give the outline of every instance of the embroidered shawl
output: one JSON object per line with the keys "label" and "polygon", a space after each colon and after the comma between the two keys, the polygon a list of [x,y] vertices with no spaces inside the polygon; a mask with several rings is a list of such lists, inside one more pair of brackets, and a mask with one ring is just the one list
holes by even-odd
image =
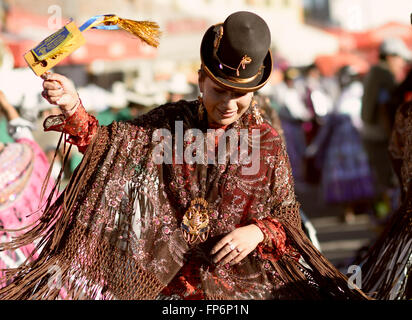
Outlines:
{"label": "embroidered shawl", "polygon": [[[1,299],[57,299],[61,286],[65,289],[67,299],[156,299],[183,267],[194,261],[206,299],[368,299],[360,290],[348,288],[347,280],[310,242],[301,228],[299,205],[295,198],[293,182],[286,150],[281,138],[269,124],[254,125],[249,111],[230,127],[234,130],[259,128],[259,171],[252,175],[244,174],[242,163],[231,163],[229,151],[223,164],[217,161],[213,164],[185,163],[180,164],[174,159],[172,164],[156,164],[154,154],[159,142],[152,138],[158,128],[171,131],[173,143],[177,140],[176,121],[182,121],[184,132],[192,128],[207,132],[206,116],[199,120],[199,102],[181,102],[163,105],[132,121],[114,123],[99,128],[85,152],[82,162],[75,171],[67,187],[55,202],[50,202],[37,225],[11,243],[1,244],[1,249],[11,249],[40,238],[41,253],[35,261],[7,272],[11,283],[0,291]],[[224,235],[240,226],[263,220],[269,217],[283,226],[290,250],[276,256],[276,248],[256,249],[237,265],[226,267],[213,264],[209,253],[214,244]],[[182,219],[192,200],[198,197],[205,198],[210,208],[209,222],[210,228],[207,240],[189,245],[182,236]],[[200,145],[186,141],[184,147],[193,153]],[[249,141],[250,155],[253,143]]]}

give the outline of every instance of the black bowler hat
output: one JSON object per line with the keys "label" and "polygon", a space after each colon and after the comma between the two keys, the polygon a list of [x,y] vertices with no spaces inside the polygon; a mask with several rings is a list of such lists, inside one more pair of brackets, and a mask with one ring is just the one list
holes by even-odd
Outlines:
{"label": "black bowler hat", "polygon": [[221,86],[227,89],[248,92],[257,90],[266,84],[272,71],[272,55],[270,50],[271,40],[270,31],[265,21],[260,17],[254,13],[243,11],[233,13],[222,23],[210,27],[206,32],[202,40],[201,47],[201,59],[203,68],[211,79]]}

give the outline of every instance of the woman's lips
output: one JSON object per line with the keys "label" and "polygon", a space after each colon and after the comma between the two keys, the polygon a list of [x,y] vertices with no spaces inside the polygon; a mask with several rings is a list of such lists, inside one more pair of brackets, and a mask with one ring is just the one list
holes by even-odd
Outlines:
{"label": "woman's lips", "polygon": [[218,110],[218,111],[222,118],[230,118],[237,114],[237,111],[222,111]]}

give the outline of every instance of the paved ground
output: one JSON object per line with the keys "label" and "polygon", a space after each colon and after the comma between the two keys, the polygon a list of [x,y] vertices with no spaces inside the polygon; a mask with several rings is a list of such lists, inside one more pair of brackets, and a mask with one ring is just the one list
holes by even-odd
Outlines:
{"label": "paved ground", "polygon": [[352,263],[357,251],[363,247],[368,247],[376,237],[377,233],[376,228],[371,222],[367,214],[356,215],[356,220],[350,224],[344,222],[342,218],[343,214],[342,208],[338,206],[325,205],[321,197],[319,187],[315,185],[301,185],[296,187],[296,194],[302,208],[314,227],[320,244],[322,253],[342,272],[346,274],[348,268]]}

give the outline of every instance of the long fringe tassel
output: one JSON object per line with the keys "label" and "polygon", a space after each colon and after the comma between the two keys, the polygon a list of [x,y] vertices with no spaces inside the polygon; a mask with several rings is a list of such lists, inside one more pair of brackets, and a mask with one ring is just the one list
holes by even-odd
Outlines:
{"label": "long fringe tassel", "polygon": [[[400,275],[403,271],[412,252],[412,214],[411,205],[409,202],[409,207],[406,205],[400,207],[392,216],[381,235],[369,251],[362,266],[362,270],[365,275],[363,278],[363,284],[365,291],[369,292],[375,299],[390,299],[392,292],[397,284]],[[403,294],[399,291],[399,295]],[[411,281],[409,278],[407,281]]]}
{"label": "long fringe tassel", "polygon": [[158,24],[154,22],[148,21],[137,21],[126,19],[119,18],[118,25],[120,27],[124,30],[136,36],[142,40],[149,45],[157,48],[159,44],[159,38],[161,34]]}
{"label": "long fringe tassel", "polygon": [[[56,293],[47,291],[47,282],[50,276],[50,269],[54,266],[65,269],[58,257],[58,248],[72,219],[71,213],[78,195],[93,171],[101,154],[105,149],[104,147],[107,143],[107,135],[99,135],[98,133],[91,143],[80,164],[75,171],[69,184],[53,204],[51,203],[52,195],[49,196],[47,206],[38,224],[28,231],[9,242],[5,243],[0,243],[0,251],[5,250],[12,250],[31,243],[41,238],[35,247],[41,254],[33,261],[27,261],[17,268],[5,270],[6,276],[6,281],[10,284],[0,289],[0,299],[47,299],[56,296]],[[96,141],[98,136],[101,137],[100,141]],[[55,189],[59,182],[59,178],[56,182]]]}
{"label": "long fringe tassel", "polygon": [[88,26],[85,30],[95,27],[99,25],[116,25],[122,29],[136,36],[149,45],[157,48],[159,44],[159,38],[161,34],[158,24],[154,22],[150,21],[137,21],[128,19],[124,19],[119,17],[115,15],[105,15],[102,21],[97,21]]}
{"label": "long fringe tassel", "polygon": [[[286,221],[283,221],[284,227],[287,237],[298,250],[307,264],[311,267],[314,279],[319,285],[322,291],[328,291],[328,293],[336,299],[340,299],[371,300],[365,293],[358,289],[349,289],[348,284],[348,278],[341,273],[311,244],[304,232],[295,228]],[[285,270],[283,267],[285,273],[286,279],[290,279],[288,274],[297,272],[297,270]],[[298,273],[293,276],[298,276]]]}

